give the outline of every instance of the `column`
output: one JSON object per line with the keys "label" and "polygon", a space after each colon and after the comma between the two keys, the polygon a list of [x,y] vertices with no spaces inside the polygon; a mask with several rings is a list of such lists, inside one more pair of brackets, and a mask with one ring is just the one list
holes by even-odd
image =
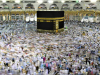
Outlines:
{"label": "column", "polygon": [[78,13],[77,18],[78,16],[78,22],[80,19],[80,17]]}
{"label": "column", "polygon": [[3,19],[4,22],[5,20],[5,15],[2,15]]}
{"label": "column", "polygon": [[73,20],[73,18],[72,14],[69,14],[69,20]]}
{"label": "column", "polygon": [[19,15],[19,19],[17,20],[21,20],[21,12]]}
{"label": "column", "polygon": [[6,16],[7,20],[8,22],[8,14],[6,15],[7,17]]}
{"label": "column", "polygon": [[37,13],[35,13],[35,21],[37,21]]}
{"label": "column", "polygon": [[9,15],[9,19],[11,22],[12,17],[11,19],[12,14]]}
{"label": "column", "polygon": [[22,19],[23,21],[24,19],[24,11],[21,15]]}
{"label": "column", "polygon": [[82,19],[82,14],[80,14],[80,22]]}
{"label": "column", "polygon": [[24,21],[26,21],[26,12],[24,15]]}
{"label": "column", "polygon": [[66,22],[67,18],[67,14],[66,13],[64,17],[66,18],[64,18]]}
{"label": "column", "polygon": [[3,13],[1,17],[1,18],[3,22],[3,15],[4,17]]}
{"label": "column", "polygon": [[68,19],[69,21],[69,13],[67,17]]}
{"label": "column", "polygon": [[15,21],[16,19],[16,13],[15,15]]}
{"label": "column", "polygon": [[74,20],[76,21],[76,13],[74,16]]}

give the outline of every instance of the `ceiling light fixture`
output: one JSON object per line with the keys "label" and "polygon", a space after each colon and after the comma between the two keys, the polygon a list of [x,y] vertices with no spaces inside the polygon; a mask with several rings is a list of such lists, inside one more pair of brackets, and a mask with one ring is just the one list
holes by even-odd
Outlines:
{"label": "ceiling light fixture", "polygon": [[98,0],[89,0],[93,3],[94,3]]}
{"label": "ceiling light fixture", "polygon": [[6,3],[6,0],[2,0],[3,3]]}
{"label": "ceiling light fixture", "polygon": [[66,1],[62,0],[60,1],[63,3]]}
{"label": "ceiling light fixture", "polygon": [[40,3],[43,3],[43,0],[39,0],[36,2]]}
{"label": "ceiling light fixture", "polygon": [[15,3],[20,3],[20,0],[15,0]]}
{"label": "ceiling light fixture", "polygon": [[48,3],[53,3],[53,0],[48,0]]}
{"label": "ceiling light fixture", "polygon": [[82,0],[77,1],[80,3],[81,1]]}

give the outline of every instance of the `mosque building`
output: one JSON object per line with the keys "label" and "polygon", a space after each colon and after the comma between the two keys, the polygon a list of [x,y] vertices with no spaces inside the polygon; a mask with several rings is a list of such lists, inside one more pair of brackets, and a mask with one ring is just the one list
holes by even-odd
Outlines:
{"label": "mosque building", "polygon": [[100,0],[0,0],[0,75],[100,75]]}

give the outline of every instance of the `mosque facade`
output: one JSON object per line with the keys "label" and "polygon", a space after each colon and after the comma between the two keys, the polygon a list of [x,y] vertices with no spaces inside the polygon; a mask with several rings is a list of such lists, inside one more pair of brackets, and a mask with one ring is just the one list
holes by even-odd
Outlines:
{"label": "mosque facade", "polygon": [[37,11],[65,11],[64,17],[65,15],[65,20],[76,20],[80,21],[81,20],[83,16],[88,15],[98,16],[100,15],[100,11],[98,10],[100,10],[99,5],[100,2],[92,3],[88,1],[85,1],[80,3],[75,1],[72,1],[68,2],[70,1],[65,1],[65,3],[61,3],[61,2],[54,1],[54,3],[52,3],[52,4],[45,1],[43,3],[39,3],[32,1],[34,2],[28,1],[23,1],[23,2],[21,1],[20,3],[10,2],[2,3],[1,1],[0,6],[0,21],[4,21],[15,20],[23,20],[30,21],[28,20],[35,21],[33,20],[37,21]]}

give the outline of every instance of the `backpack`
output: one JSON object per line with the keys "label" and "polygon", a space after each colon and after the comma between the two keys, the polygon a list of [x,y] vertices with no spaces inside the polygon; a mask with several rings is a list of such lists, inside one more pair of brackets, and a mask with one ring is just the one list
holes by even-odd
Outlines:
{"label": "backpack", "polygon": [[48,67],[50,67],[50,64],[48,64]]}
{"label": "backpack", "polygon": [[48,67],[48,63],[46,63],[46,67]]}

